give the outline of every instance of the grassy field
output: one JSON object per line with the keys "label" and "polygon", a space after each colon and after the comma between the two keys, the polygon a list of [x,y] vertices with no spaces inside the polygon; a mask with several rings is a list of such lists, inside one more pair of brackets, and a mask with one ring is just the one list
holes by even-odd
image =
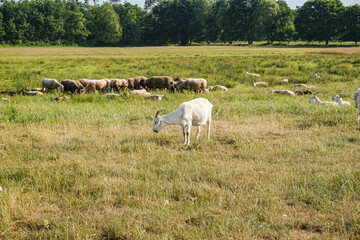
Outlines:
{"label": "grassy field", "polygon": [[[59,79],[103,78],[163,75],[175,77],[203,77],[211,84],[220,84],[229,87],[229,92],[211,92],[207,94],[165,94],[164,101],[156,102],[137,96],[126,96],[107,100],[99,95],[70,95],[69,99],[59,103],[50,99],[60,93],[49,93],[34,97],[24,96],[8,97],[9,101],[0,101],[0,188],[0,239],[309,239],[360,239],[360,129],[356,122],[356,110],[351,98],[360,82],[360,48],[351,48],[213,47],[86,48],[0,48],[0,91],[27,89],[41,86],[41,79],[46,77]],[[152,133],[153,118],[157,110],[166,108],[168,113],[176,109],[181,102],[204,96],[214,105],[211,140],[207,142],[204,130],[198,141],[194,141],[195,129],[192,130],[192,146],[184,147],[181,127],[172,125],[159,134]],[[312,86],[311,91],[319,91],[320,100],[330,100],[335,94],[346,93],[344,99],[353,103],[349,108],[315,106],[308,103],[310,96],[280,96],[266,94],[272,89],[291,89],[293,83],[303,83]],[[268,88],[253,88],[250,83],[258,80],[269,82]],[[260,73],[262,78],[245,77],[245,71]],[[287,77],[290,83],[281,85],[278,81]],[[318,72],[321,78],[313,79],[313,72]]]}

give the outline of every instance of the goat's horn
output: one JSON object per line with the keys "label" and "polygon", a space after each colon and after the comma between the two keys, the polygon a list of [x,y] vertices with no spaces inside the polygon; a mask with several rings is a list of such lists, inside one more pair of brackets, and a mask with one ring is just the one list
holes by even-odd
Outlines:
{"label": "goat's horn", "polygon": [[344,93],[340,93],[339,96],[341,97],[346,95]]}
{"label": "goat's horn", "polygon": [[157,112],[155,116],[155,118],[158,118],[159,117],[161,112],[165,111],[167,109],[163,109],[158,111]]}
{"label": "goat's horn", "polygon": [[315,95],[319,93],[320,92],[317,92],[312,95]]}

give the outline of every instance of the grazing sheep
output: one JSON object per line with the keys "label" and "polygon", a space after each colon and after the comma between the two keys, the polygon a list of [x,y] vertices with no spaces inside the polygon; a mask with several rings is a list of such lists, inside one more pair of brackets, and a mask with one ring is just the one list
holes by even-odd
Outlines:
{"label": "grazing sheep", "polygon": [[156,100],[162,100],[162,97],[165,95],[159,95],[153,94],[151,95],[150,95],[146,97],[147,99]]}
{"label": "grazing sheep", "polygon": [[137,76],[139,77],[130,78],[126,81],[128,81],[128,88],[133,89],[139,89],[144,88],[145,83],[147,80],[147,78],[143,76]]}
{"label": "grazing sheep", "polygon": [[60,83],[64,86],[64,90],[62,91],[66,92],[69,91],[73,93],[78,92],[76,93],[81,93],[85,91],[85,87],[82,85],[80,81],[78,81],[66,79],[67,80],[64,80]]}
{"label": "grazing sheep", "polygon": [[145,96],[147,96],[151,95],[151,93],[146,91],[145,89],[140,89],[142,90],[133,90],[129,93]]}
{"label": "grazing sheep", "polygon": [[150,89],[155,89],[153,90],[160,89],[166,89],[169,91],[173,91],[174,85],[174,80],[172,77],[166,76],[154,76],[150,78],[146,80],[145,80],[143,84],[145,88]]}
{"label": "grazing sheep", "polygon": [[61,91],[63,91],[63,85],[59,83],[56,79],[52,79],[46,78],[42,80],[42,91],[44,91],[46,87],[46,89],[51,89],[53,89],[51,90],[58,88],[60,88]]}
{"label": "grazing sheep", "polygon": [[359,125],[360,123],[360,84],[357,90],[354,94],[353,100],[354,100],[355,107],[357,108],[357,121]]}
{"label": "grazing sheep", "polygon": [[312,95],[309,101],[309,103],[314,103],[314,102],[318,105],[325,105],[338,106],[338,103],[336,102],[326,101],[322,101],[315,95],[319,93],[320,92],[316,92],[316,93]]}
{"label": "grazing sheep", "polygon": [[253,85],[251,86],[256,87],[266,87],[268,84],[265,82],[255,82],[251,84]]}
{"label": "grazing sheep", "polygon": [[289,80],[287,79],[283,79],[278,82],[282,83],[288,83]]}
{"label": "grazing sheep", "polygon": [[292,91],[288,90],[272,90],[267,94],[276,94],[289,95],[293,96],[296,94]]}
{"label": "grazing sheep", "polygon": [[90,81],[92,80],[89,79],[80,79],[79,81],[85,88],[89,82]]}
{"label": "grazing sheep", "polygon": [[87,93],[92,92],[103,91],[107,89],[108,87],[109,81],[105,80],[106,79],[102,79],[100,80],[90,80],[87,85],[85,89],[86,94]]}
{"label": "grazing sheep", "polygon": [[320,78],[320,77],[317,73],[316,71],[313,76],[315,78]]}
{"label": "grazing sheep", "polygon": [[345,95],[343,94],[339,94],[341,95],[337,95],[332,98],[332,99],[338,103],[340,107],[341,106],[351,106],[351,103],[347,101],[342,101],[344,100],[340,97]]}
{"label": "grazing sheep", "polygon": [[198,140],[200,133],[202,125],[208,124],[207,135],[207,139],[210,139],[211,113],[213,105],[205,98],[199,98],[183,103],[178,107],[178,109],[173,112],[163,116],[160,116],[160,113],[166,109],[158,111],[155,116],[154,121],[153,131],[157,133],[161,131],[165,127],[169,125],[179,125],[183,127],[184,142],[185,146],[190,144],[190,138],[191,126],[197,126],[197,131],[196,135],[195,140]]}
{"label": "grazing sheep", "polygon": [[247,72],[246,71],[245,76],[249,76],[260,77],[260,74],[255,73],[251,73]]}
{"label": "grazing sheep", "polygon": [[111,91],[111,89],[113,89],[118,92],[121,90],[123,90],[127,88],[128,88],[129,85],[127,80],[123,79],[110,79],[111,83],[108,90]]}
{"label": "grazing sheep", "polygon": [[210,91],[218,90],[221,91],[228,91],[228,88],[224,86],[218,85],[214,85],[216,86],[209,86],[208,89]]}
{"label": "grazing sheep", "polygon": [[184,78],[180,80],[179,79],[180,84],[175,84],[177,91],[183,92],[181,91],[185,90],[189,91],[193,91],[196,93],[200,93],[200,92],[204,93],[208,93],[207,86],[207,82],[205,79],[201,78]]}
{"label": "grazing sheep", "polygon": [[294,84],[291,86],[295,87],[299,87],[308,88],[308,86],[304,84]]}

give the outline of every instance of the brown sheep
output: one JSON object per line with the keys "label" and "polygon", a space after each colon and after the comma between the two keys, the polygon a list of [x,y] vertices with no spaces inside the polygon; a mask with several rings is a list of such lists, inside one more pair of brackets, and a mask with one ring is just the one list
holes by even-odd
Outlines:
{"label": "brown sheep", "polygon": [[[208,93],[207,86],[207,82],[205,79],[201,78],[189,78],[185,79],[181,79],[183,82],[176,86],[177,90],[181,92],[182,91],[185,89],[185,90],[189,91],[193,91],[196,93],[200,93],[200,92],[204,93]],[[184,80],[186,81],[183,81]]]}
{"label": "brown sheep", "polygon": [[149,89],[155,89],[153,90],[160,89],[166,89],[170,91],[172,91],[173,90],[174,80],[172,77],[166,76],[153,76],[145,81],[145,87]]}
{"label": "brown sheep", "polygon": [[148,81],[147,80],[147,78],[143,76],[137,76],[139,77],[130,78],[126,81],[128,81],[128,88],[133,89],[140,89],[144,87],[144,82]]}
{"label": "brown sheep", "polygon": [[85,91],[85,87],[82,85],[80,81],[78,81],[66,79],[67,80],[63,80],[61,83],[64,87],[64,92],[69,91],[73,93],[78,92],[76,93],[81,93]]}
{"label": "brown sheep", "polygon": [[80,79],[79,82],[85,87],[86,87],[90,80],[91,79]]}
{"label": "brown sheep", "polygon": [[104,80],[90,80],[87,85],[85,89],[85,91],[86,93],[91,92],[103,91],[107,89],[108,85],[108,81]]}
{"label": "brown sheep", "polygon": [[108,90],[114,89],[116,91],[124,90],[124,89],[128,88],[129,85],[127,80],[123,79],[110,79],[111,83],[110,85],[110,89]]}

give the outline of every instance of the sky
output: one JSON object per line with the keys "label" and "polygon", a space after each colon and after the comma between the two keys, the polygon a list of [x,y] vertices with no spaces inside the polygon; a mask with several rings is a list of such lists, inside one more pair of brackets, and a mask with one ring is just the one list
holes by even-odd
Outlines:
{"label": "sky", "polygon": [[[308,0],[286,0],[286,1],[288,5],[291,9],[296,9],[297,6],[301,6]],[[356,4],[360,4],[360,0],[342,0],[343,4],[346,6],[354,5]],[[128,2],[132,4],[137,4],[138,6],[143,8],[144,6],[144,0],[125,0]],[[124,2],[123,0],[122,3]]]}

